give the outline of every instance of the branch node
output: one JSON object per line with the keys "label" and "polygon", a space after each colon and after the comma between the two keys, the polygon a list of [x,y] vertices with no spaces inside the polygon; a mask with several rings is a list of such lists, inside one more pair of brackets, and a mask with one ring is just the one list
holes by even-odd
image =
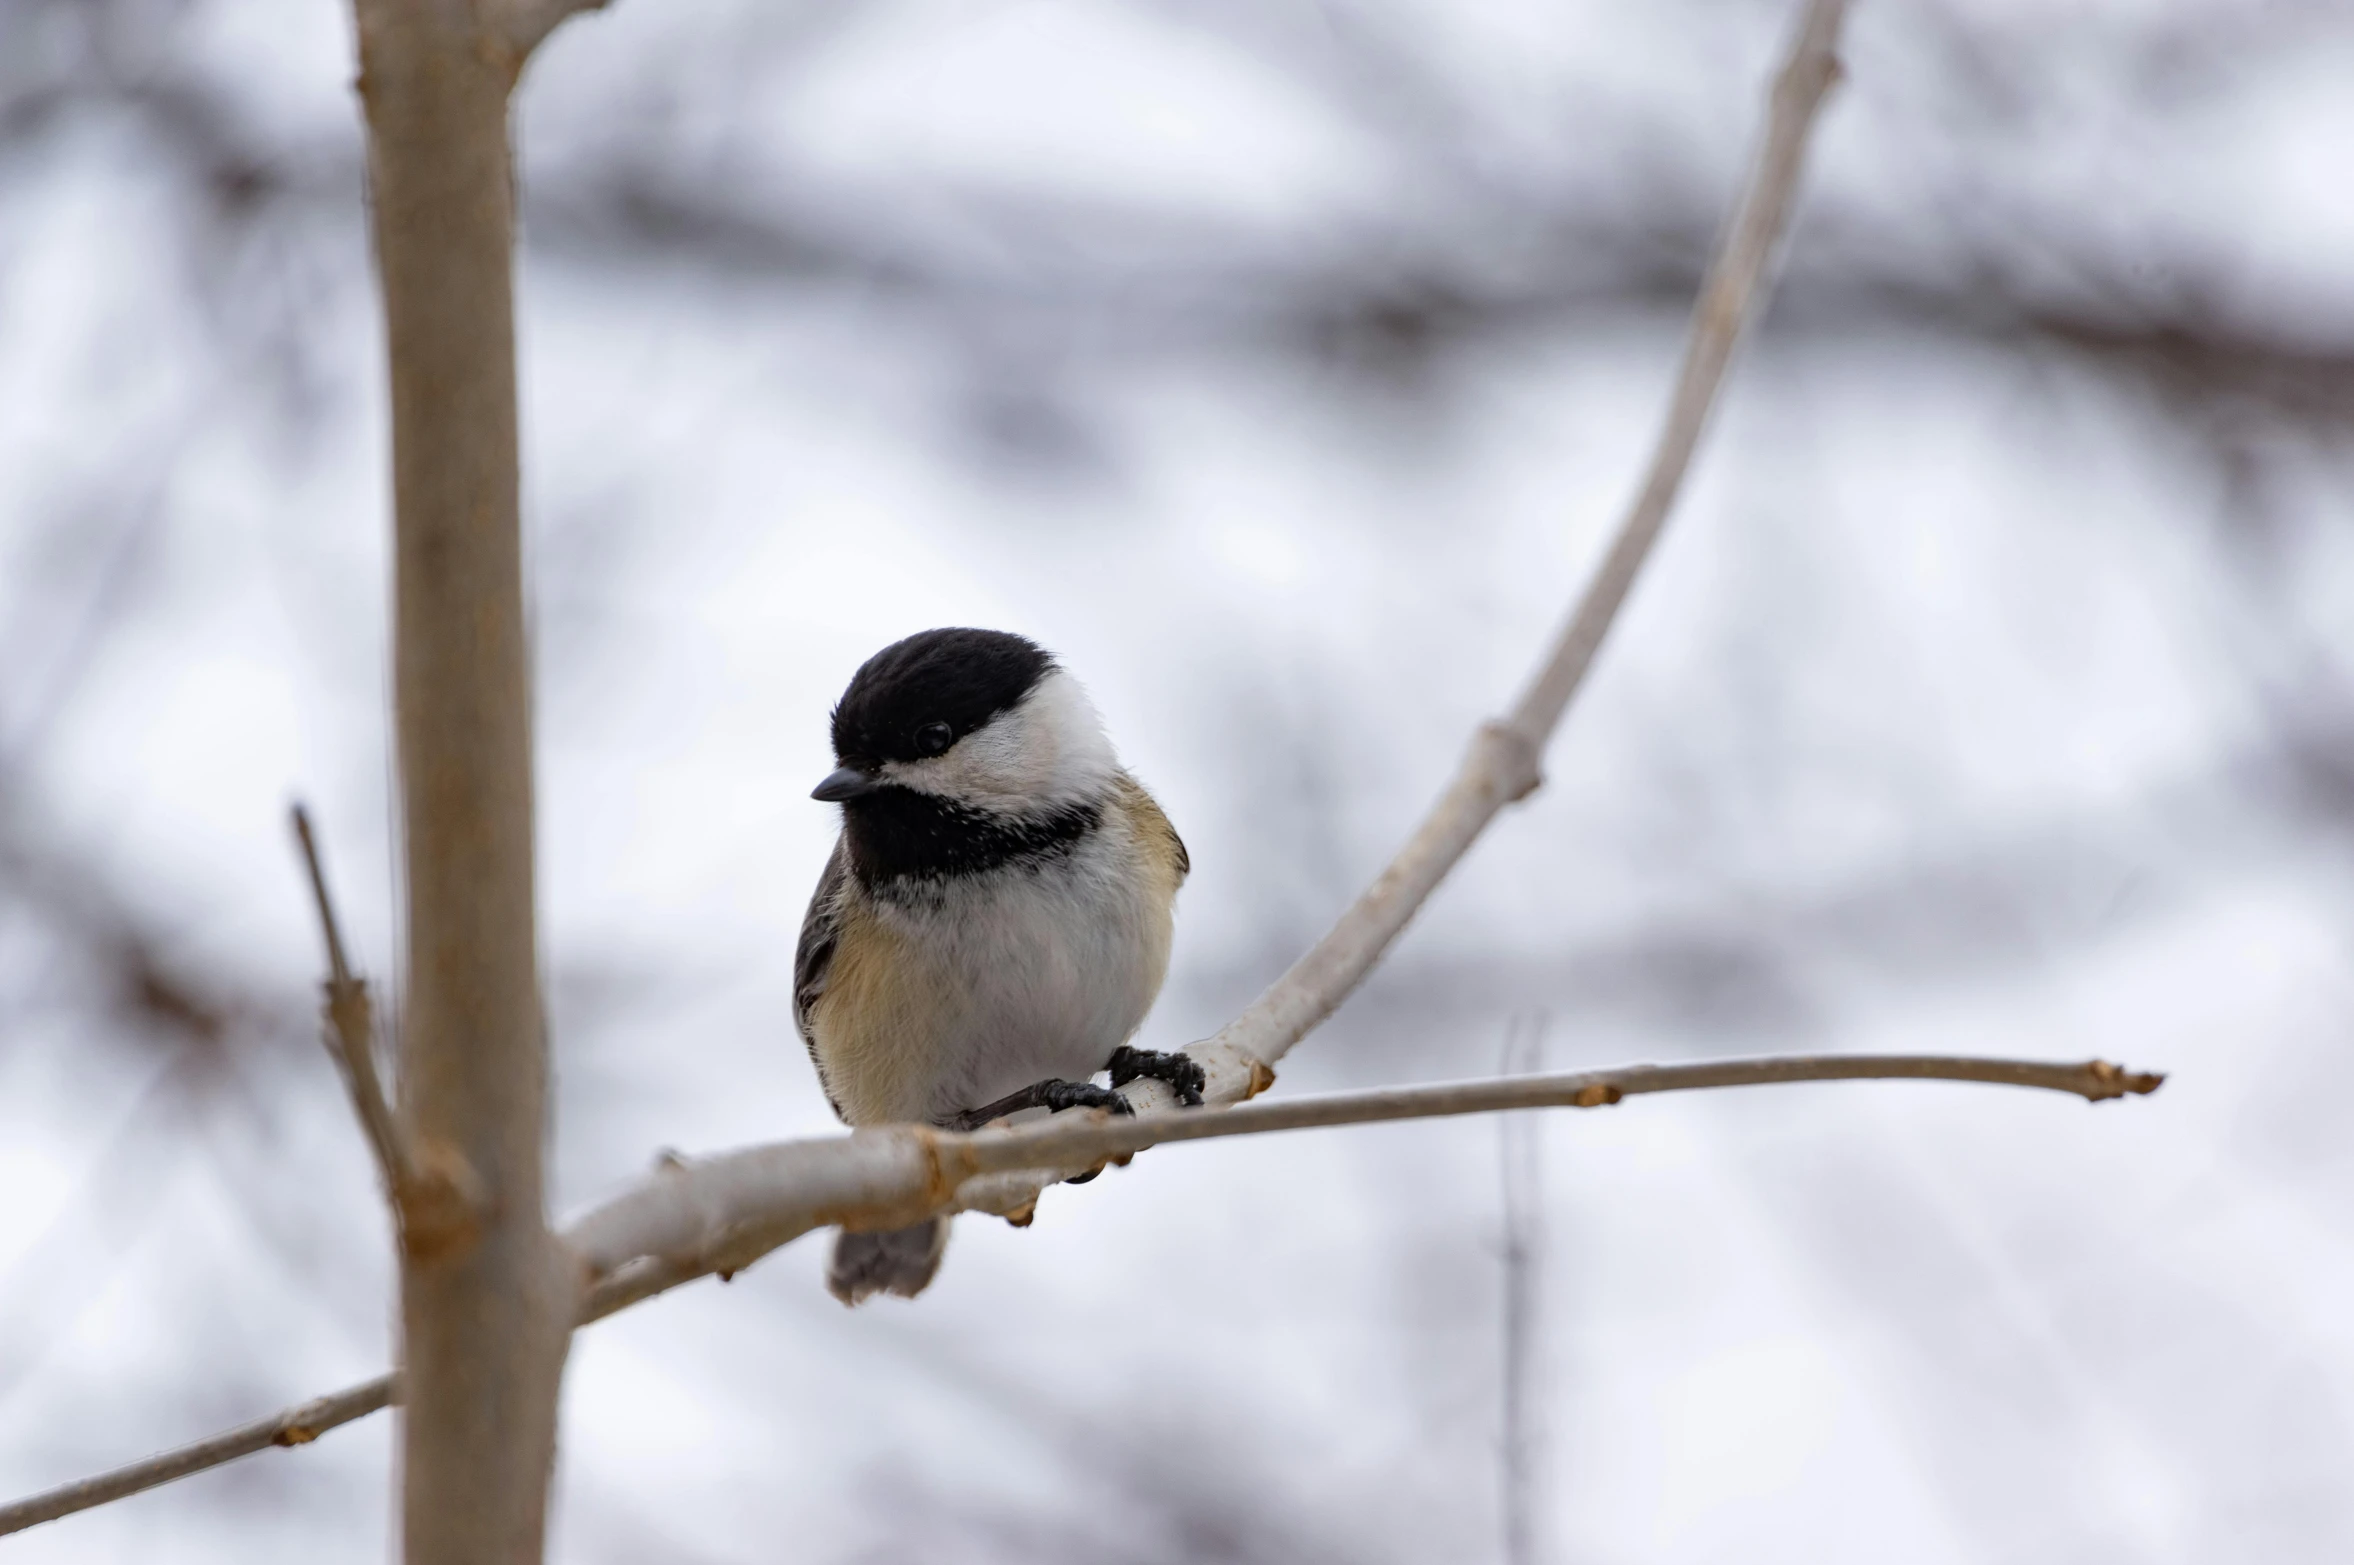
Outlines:
{"label": "branch node", "polygon": [[448,1259],[464,1252],[480,1237],[483,1216],[489,1208],[488,1194],[478,1173],[455,1146],[431,1141],[422,1147],[414,1169],[396,1198],[403,1251],[420,1263]]}
{"label": "branch node", "polygon": [[1515,803],[1533,793],[1542,784],[1541,743],[1519,726],[1503,718],[1483,722],[1476,732],[1468,765],[1487,778],[1502,803]]}
{"label": "branch node", "polygon": [[[523,65],[555,28],[574,14],[604,9],[609,0],[509,0],[493,8],[498,17],[494,35],[500,53],[493,62],[509,65],[511,76],[519,75]],[[492,59],[488,38],[483,43],[486,59]]]}
{"label": "branch node", "polygon": [[2084,1068],[2094,1084],[2093,1089],[2086,1092],[2087,1101],[2096,1103],[2129,1095],[2145,1095],[2155,1092],[2166,1080],[2165,1073],[2149,1072],[2132,1072],[2111,1062],[2097,1058],[2087,1062]]}
{"label": "branch node", "polygon": [[1614,1105],[1622,1100],[1623,1094],[1617,1086],[1606,1082],[1592,1084],[1579,1089],[1571,1100],[1573,1106],[1580,1108],[1594,1108]]}

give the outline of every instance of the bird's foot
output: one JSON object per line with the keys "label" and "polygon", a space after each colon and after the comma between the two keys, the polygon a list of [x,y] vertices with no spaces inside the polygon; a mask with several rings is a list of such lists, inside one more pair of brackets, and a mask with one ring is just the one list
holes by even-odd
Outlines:
{"label": "bird's foot", "polygon": [[1057,1113],[1073,1108],[1101,1108],[1118,1115],[1131,1115],[1134,1109],[1118,1092],[1089,1083],[1049,1078],[993,1102],[952,1117],[947,1123],[948,1128],[964,1131],[975,1130],[996,1119],[1027,1109],[1042,1107]]}
{"label": "bird's foot", "polygon": [[1114,1052],[1109,1062],[1111,1084],[1115,1089],[1140,1078],[1159,1080],[1172,1087],[1182,1107],[1201,1107],[1207,1077],[1202,1067],[1182,1052],[1164,1053],[1123,1046]]}

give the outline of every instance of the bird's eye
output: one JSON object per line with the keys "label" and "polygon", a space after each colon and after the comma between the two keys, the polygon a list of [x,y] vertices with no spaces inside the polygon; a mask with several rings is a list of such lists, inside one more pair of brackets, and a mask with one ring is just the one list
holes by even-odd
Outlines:
{"label": "bird's eye", "polygon": [[922,726],[915,733],[915,748],[920,756],[931,757],[944,753],[954,742],[954,730],[947,721],[933,721]]}

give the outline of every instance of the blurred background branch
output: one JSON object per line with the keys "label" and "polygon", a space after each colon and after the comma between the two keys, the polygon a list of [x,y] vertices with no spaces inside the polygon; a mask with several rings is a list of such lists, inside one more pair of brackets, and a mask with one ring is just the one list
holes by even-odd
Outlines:
{"label": "blurred background branch", "polygon": [[[1542,1378],[1538,1365],[1546,1256],[1541,1149],[1532,1115],[1506,1115],[1498,1120],[1502,1206],[1503,1297],[1500,1359],[1501,1417],[1499,1463],[1504,1565],[1540,1565],[1548,1556],[1543,1533],[1545,1514],[1541,1501],[1544,1467]],[[1508,1028],[1500,1067],[1504,1076],[1538,1073],[1543,1069],[1544,1017],[1514,1018]]]}

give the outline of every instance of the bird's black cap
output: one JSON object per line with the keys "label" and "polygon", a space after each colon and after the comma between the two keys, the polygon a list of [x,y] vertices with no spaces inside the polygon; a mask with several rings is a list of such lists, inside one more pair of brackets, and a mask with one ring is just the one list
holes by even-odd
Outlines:
{"label": "bird's black cap", "polygon": [[967,628],[946,628],[922,632],[888,646],[868,659],[854,675],[830,717],[836,759],[846,768],[870,770],[887,761],[920,759],[917,731],[944,721],[958,740],[1021,701],[1055,666],[1050,654],[1024,637],[1006,632]]}

